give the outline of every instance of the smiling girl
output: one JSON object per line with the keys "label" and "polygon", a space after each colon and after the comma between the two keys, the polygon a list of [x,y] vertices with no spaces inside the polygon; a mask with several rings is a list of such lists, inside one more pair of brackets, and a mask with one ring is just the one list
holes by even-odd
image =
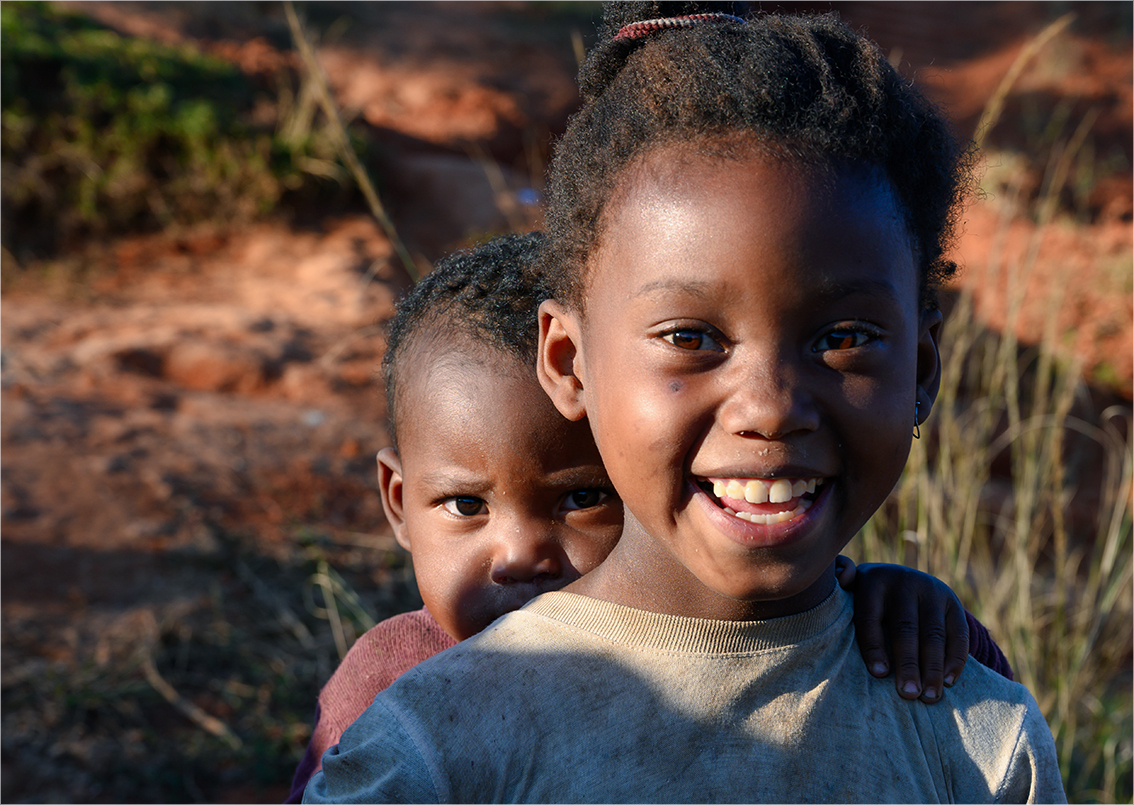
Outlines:
{"label": "smiling girl", "polygon": [[544,266],[555,294],[540,310],[539,380],[559,411],[572,421],[587,421],[625,513],[623,536],[600,567],[558,592],[548,593],[404,677],[348,729],[316,792],[329,798],[389,801],[1062,801],[1064,797],[1051,733],[1026,689],[974,664],[936,706],[900,698],[892,685],[872,677],[857,656],[851,597],[836,584],[834,559],[888,495],[904,467],[915,427],[929,415],[939,390],[941,321],[934,290],[954,269],[944,256],[956,207],[968,183],[967,158],[933,108],[895,72],[875,46],[830,17],[661,15],[658,3],[616,3],[608,7],[606,36],[581,69],[582,106],[558,146],[550,181]]}

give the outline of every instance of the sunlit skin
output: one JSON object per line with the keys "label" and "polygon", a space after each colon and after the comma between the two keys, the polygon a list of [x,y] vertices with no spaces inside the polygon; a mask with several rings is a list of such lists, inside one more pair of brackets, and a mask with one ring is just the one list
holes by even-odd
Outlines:
{"label": "sunlit skin", "polygon": [[399,543],[412,553],[416,581],[427,609],[447,632],[460,641],[480,631],[499,616],[519,608],[539,594],[564,587],[599,564],[618,540],[622,523],[622,506],[611,487],[586,422],[565,421],[542,391],[530,366],[466,339],[442,338],[408,350],[401,395],[413,405],[402,405],[398,431],[399,451],[385,449],[378,454],[378,475],[384,508]]}
{"label": "sunlit skin", "polygon": [[[879,172],[833,167],[823,170],[749,151],[739,159],[709,158],[671,147],[653,152],[626,171],[605,213],[599,246],[590,258],[583,313],[549,300],[541,309],[540,379],[561,412],[572,420],[588,419],[607,470],[627,509],[622,539],[602,567],[568,589],[635,608],[683,616],[735,620],[764,619],[803,611],[820,603],[834,589],[834,558],[888,495],[907,461],[916,401],[924,420],[937,394],[939,313],[920,310],[915,252],[887,179]],[[781,503],[737,500],[719,491],[734,479],[743,487],[753,478],[756,501],[780,479],[815,487]],[[733,515],[724,506],[755,517],[756,523]]]}

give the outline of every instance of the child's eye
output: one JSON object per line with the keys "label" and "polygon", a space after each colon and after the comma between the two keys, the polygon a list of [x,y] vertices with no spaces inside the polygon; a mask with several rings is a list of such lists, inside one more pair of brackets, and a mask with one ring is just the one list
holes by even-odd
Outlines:
{"label": "child's eye", "polygon": [[562,502],[560,507],[562,511],[571,511],[595,507],[610,497],[610,492],[597,488],[575,489],[566,495]]}
{"label": "child's eye", "polygon": [[710,335],[702,331],[690,328],[679,328],[663,334],[662,338],[675,346],[685,350],[696,351],[708,350],[717,351],[722,351],[721,345]]}
{"label": "child's eye", "polygon": [[469,517],[484,513],[486,508],[485,503],[482,499],[470,496],[462,496],[450,498],[444,501],[443,506],[445,510],[455,515]]}
{"label": "child's eye", "polygon": [[877,337],[874,333],[865,330],[839,329],[830,332],[820,338],[813,349],[817,352],[847,350],[866,345]]}

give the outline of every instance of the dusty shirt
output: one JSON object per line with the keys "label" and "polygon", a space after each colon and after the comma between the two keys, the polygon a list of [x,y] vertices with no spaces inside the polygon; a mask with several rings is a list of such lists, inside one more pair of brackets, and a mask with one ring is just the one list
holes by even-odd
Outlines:
{"label": "dusty shirt", "polygon": [[898,698],[892,680],[871,678],[855,645],[851,596],[838,588],[826,602],[808,612],[768,621],[739,623],[673,617],[626,608],[569,593],[550,593],[403,675],[344,733],[306,789],[304,801],[779,802],[1065,801],[1052,736],[1030,694],[1021,686],[972,662],[942,702],[931,706]]}

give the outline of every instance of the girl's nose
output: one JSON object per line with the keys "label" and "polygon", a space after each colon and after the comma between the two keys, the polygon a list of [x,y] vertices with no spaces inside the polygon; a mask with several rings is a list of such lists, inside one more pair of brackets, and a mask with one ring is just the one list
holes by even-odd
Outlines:
{"label": "girl's nose", "polygon": [[504,529],[496,544],[492,560],[491,577],[493,582],[502,585],[531,582],[560,578],[565,565],[562,550],[551,529],[551,523],[536,523],[528,522]]}
{"label": "girl's nose", "polygon": [[737,435],[775,440],[782,439],[792,434],[814,431],[819,428],[819,415],[814,396],[800,376],[800,372],[781,361],[764,361],[763,365],[735,373],[728,397],[719,410],[718,417],[721,426],[729,432]]}

